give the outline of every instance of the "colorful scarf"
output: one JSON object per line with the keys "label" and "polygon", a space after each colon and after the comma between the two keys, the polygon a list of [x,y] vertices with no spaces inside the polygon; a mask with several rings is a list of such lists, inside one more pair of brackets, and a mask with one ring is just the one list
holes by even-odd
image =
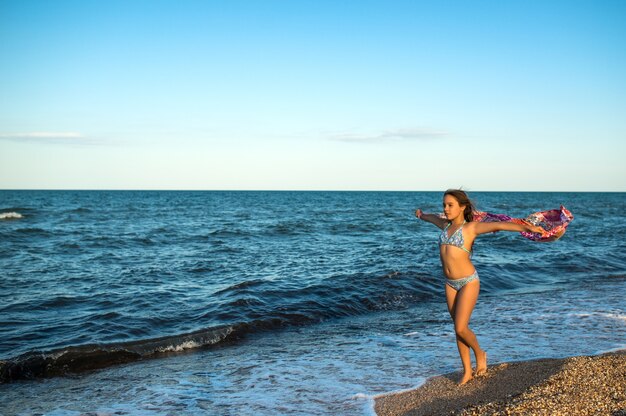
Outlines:
{"label": "colorful scarf", "polygon": [[513,218],[503,214],[494,214],[475,210],[473,220],[479,222],[510,222],[523,225],[528,224],[539,225],[547,231],[543,234],[527,232],[520,232],[522,236],[533,241],[545,242],[554,241],[560,238],[565,232],[568,225],[574,218],[570,211],[561,205],[559,209],[555,209],[537,212],[530,215],[525,219]]}

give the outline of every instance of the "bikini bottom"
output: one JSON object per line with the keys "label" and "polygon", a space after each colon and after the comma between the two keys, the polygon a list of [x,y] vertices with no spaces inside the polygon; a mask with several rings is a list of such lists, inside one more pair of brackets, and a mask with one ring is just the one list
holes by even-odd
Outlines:
{"label": "bikini bottom", "polygon": [[458,291],[468,283],[474,280],[479,280],[479,276],[475,270],[471,275],[464,278],[456,279],[450,279],[446,278],[446,284]]}

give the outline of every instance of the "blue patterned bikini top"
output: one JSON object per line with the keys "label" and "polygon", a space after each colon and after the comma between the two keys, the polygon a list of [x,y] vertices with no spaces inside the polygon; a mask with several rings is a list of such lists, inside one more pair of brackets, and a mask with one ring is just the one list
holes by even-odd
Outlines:
{"label": "blue patterned bikini top", "polygon": [[442,231],[439,237],[439,245],[452,245],[461,249],[465,251],[471,255],[471,251],[467,250],[464,246],[464,239],[462,234],[462,230],[463,226],[466,222],[464,221],[463,223],[452,235],[448,236],[448,229],[452,223],[449,223]]}

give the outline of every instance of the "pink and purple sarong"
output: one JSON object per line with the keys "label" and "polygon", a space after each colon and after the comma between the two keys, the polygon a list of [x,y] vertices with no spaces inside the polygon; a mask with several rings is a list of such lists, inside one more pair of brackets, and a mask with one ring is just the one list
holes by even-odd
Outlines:
{"label": "pink and purple sarong", "polygon": [[473,221],[482,222],[510,222],[520,224],[531,224],[540,226],[546,230],[544,234],[525,232],[519,233],[524,237],[534,241],[545,242],[554,241],[560,238],[565,232],[568,225],[574,218],[570,211],[561,205],[559,209],[550,210],[537,212],[530,215],[526,219],[517,218],[513,218],[503,214],[495,214],[479,211],[475,211]]}

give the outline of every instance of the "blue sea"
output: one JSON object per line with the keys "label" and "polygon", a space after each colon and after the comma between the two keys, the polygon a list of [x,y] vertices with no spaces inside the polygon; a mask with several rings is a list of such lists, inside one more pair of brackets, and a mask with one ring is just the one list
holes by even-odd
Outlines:
{"label": "blue sea", "polygon": [[[452,325],[447,313],[435,226],[415,219],[413,211],[440,212],[442,193],[430,192],[0,191],[0,413],[7,415],[78,415],[86,413],[129,415],[371,415],[373,396],[416,386],[432,375],[461,370]],[[626,193],[529,193],[475,192],[470,195],[480,210],[518,217],[564,205],[576,216],[562,239],[549,243],[532,242],[513,232],[480,236],[475,245],[473,261],[481,277],[481,294],[470,323],[492,362],[594,354],[626,347]]]}

